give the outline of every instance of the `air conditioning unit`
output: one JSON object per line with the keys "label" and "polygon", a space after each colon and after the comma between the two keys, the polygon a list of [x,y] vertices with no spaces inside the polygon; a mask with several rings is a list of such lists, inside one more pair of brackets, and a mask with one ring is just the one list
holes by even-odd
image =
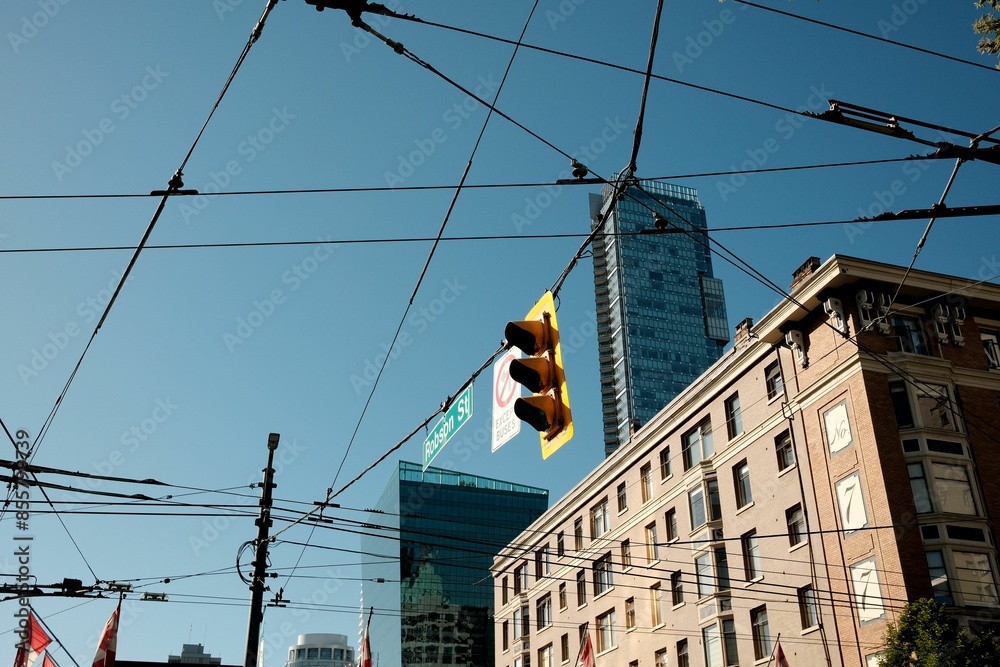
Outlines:
{"label": "air conditioning unit", "polygon": [[785,343],[796,352],[797,362],[802,369],[808,367],[808,360],[805,349],[805,338],[802,332],[797,330],[790,330],[785,335]]}
{"label": "air conditioning unit", "polygon": [[848,331],[847,320],[843,305],[840,299],[836,298],[829,298],[823,302],[824,311],[833,321],[834,326],[843,334],[847,335]]}
{"label": "air conditioning unit", "polygon": [[934,326],[936,336],[941,343],[947,343],[949,339],[948,325],[950,317],[950,310],[948,306],[943,304],[935,304],[932,308],[932,319]]}
{"label": "air conditioning unit", "polygon": [[966,315],[963,307],[957,306],[951,309],[951,318],[950,322],[952,339],[955,344],[959,346],[964,346],[965,342],[964,336],[962,335],[961,328],[964,323]]}

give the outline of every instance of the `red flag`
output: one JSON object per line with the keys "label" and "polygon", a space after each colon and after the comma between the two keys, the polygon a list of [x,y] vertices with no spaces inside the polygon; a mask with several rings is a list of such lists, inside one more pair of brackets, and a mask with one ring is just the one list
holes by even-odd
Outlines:
{"label": "red flag", "polygon": [[373,663],[372,658],[370,642],[370,624],[373,611],[373,607],[372,607],[362,640],[357,663],[357,667],[372,667]]}
{"label": "red flag", "polygon": [[790,667],[788,662],[782,649],[779,641],[776,645],[775,654],[775,659],[776,667]]}
{"label": "red flag", "polygon": [[29,613],[26,634],[22,642],[19,646],[16,655],[14,667],[31,667],[35,662],[41,653],[52,641],[45,632],[33,613]]}
{"label": "red flag", "polygon": [[580,654],[579,663],[582,667],[596,667],[593,646],[588,632],[585,639],[585,642]]}
{"label": "red flag", "polygon": [[93,667],[115,667],[115,663],[117,648],[117,638],[119,623],[121,602],[120,599],[118,605],[108,621],[101,635],[93,663]]}
{"label": "red flag", "polygon": [[43,663],[42,667],[59,667],[58,665],[47,651],[44,656]]}

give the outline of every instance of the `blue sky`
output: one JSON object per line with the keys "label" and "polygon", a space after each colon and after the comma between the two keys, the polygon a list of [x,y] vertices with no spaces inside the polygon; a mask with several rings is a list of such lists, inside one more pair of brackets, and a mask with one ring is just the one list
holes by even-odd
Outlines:
{"label": "blue sky", "polygon": [[[171,198],[151,235],[150,245],[321,240],[327,245],[145,250],[94,342],[35,457],[35,464],[242,494],[166,490],[181,502],[242,504],[253,510],[269,432],[281,433],[276,495],[283,507],[304,507],[353,478],[437,408],[498,347],[506,320],[520,318],[570,261],[581,238],[524,238],[536,234],[583,234],[589,229],[587,187],[468,188],[459,196],[444,236],[510,236],[506,239],[450,241],[439,245],[405,320],[404,313],[430,249],[430,242],[346,243],[342,241],[434,237],[454,191],[398,189],[458,183],[487,115],[481,103],[351,27],[346,15],[287,0],[278,4],[183,171],[186,186],[203,192],[396,186],[396,191]],[[184,158],[264,6],[239,0],[161,3],[10,0],[0,10],[5,105],[0,106],[0,250],[137,245],[158,203],[158,198],[14,199],[10,196],[139,194],[162,189]],[[711,228],[850,219],[884,209],[927,208],[938,201],[954,163],[944,160],[753,174],[764,168],[895,158],[928,151],[918,145],[663,81],[651,83],[637,175],[646,178],[743,169],[742,175],[673,179],[699,190]],[[734,3],[666,2],[654,71],[663,76],[788,108],[822,111],[831,98],[963,130],[982,133],[1000,123],[1000,74]],[[119,642],[122,659],[161,660],[193,641],[230,664],[241,662],[247,622],[246,587],[233,572],[182,578],[232,567],[239,545],[255,536],[252,518],[97,516],[73,512],[88,505],[57,505],[82,557],[56,518],[40,511],[31,516],[32,572],[39,582],[143,579],[144,590],[168,593],[170,603],[127,601]],[[37,437],[131,255],[128,250],[4,253],[0,257],[0,418]],[[524,48],[516,55],[497,107],[605,178],[627,166],[642,84],[640,75]],[[475,416],[437,461],[470,472],[547,488],[555,501],[600,462],[602,450],[591,267],[586,259],[568,276],[559,313],[576,429],[576,439],[543,464],[535,435],[525,431],[494,455],[488,447],[489,372],[476,385]],[[807,257],[845,254],[892,263],[909,263],[926,220],[880,224],[720,232],[714,237],[781,286]],[[762,0],[770,6],[990,66],[996,61],[975,53],[974,4],[916,0],[855,3]],[[655,2],[541,1],[528,27],[526,43],[643,70]],[[276,580],[286,598],[311,608],[268,609],[264,631],[279,649],[266,664],[277,666],[298,632],[339,632],[356,637],[361,573],[356,554],[309,548],[295,577]],[[512,52],[510,44],[397,20],[376,27],[467,88],[492,98]],[[470,169],[468,184],[552,183],[569,165],[564,156],[500,117],[493,116]],[[938,220],[916,267],[978,279],[1000,274],[998,220],[987,217]],[[425,19],[516,40],[533,3],[449,2],[392,4]],[[42,598],[34,604],[77,661],[88,661],[114,601]],[[715,272],[725,283],[730,324],[766,313],[781,297],[716,257]],[[971,161],[961,167],[946,203],[952,206],[996,203],[998,166]],[[420,436],[339,497],[346,518],[375,503],[396,459],[420,460]],[[401,337],[359,428],[373,373],[402,320]],[[321,530],[313,544],[357,549],[358,536]],[[302,549],[283,543],[272,549],[272,568],[292,568]],[[128,493],[161,491],[103,480],[95,490]],[[15,602],[7,602],[0,632],[14,626]],[[296,527],[281,537],[304,542],[309,529]],[[7,632],[0,655],[13,656],[14,636]],[[53,489],[52,500],[80,500],[79,495]],[[13,539],[13,521],[3,520],[3,539]]]}

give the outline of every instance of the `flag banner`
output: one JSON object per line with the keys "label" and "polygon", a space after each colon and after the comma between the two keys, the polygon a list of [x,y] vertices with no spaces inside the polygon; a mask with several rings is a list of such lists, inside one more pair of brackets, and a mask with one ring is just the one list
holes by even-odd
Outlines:
{"label": "flag banner", "polygon": [[106,624],[99,641],[98,646],[93,663],[93,667],[114,667],[116,658],[117,646],[117,638],[121,604],[120,600],[118,605]]}
{"label": "flag banner", "polygon": [[31,667],[37,660],[42,651],[52,642],[33,613],[29,613],[26,631],[26,635],[17,650],[14,667]]}
{"label": "flag banner", "polygon": [[581,667],[596,667],[594,651],[590,636],[588,631],[586,636],[584,645],[580,657],[580,663]]}
{"label": "flag banner", "polygon": [[368,622],[366,626],[359,651],[357,663],[358,667],[372,667],[373,665],[370,641],[370,628],[371,618],[373,614],[373,606],[369,615]]}
{"label": "flag banner", "polygon": [[51,656],[47,651],[44,656],[42,667],[59,667],[55,660]]}
{"label": "flag banner", "polygon": [[776,667],[789,667],[789,664],[786,658],[779,641],[776,645],[775,654],[775,659]]}

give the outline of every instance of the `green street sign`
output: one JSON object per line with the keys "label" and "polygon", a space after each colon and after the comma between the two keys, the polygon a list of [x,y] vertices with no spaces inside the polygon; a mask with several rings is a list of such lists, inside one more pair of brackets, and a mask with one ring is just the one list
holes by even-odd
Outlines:
{"label": "green street sign", "polygon": [[423,444],[423,470],[425,471],[432,461],[461,427],[470,420],[473,413],[473,387],[471,383],[455,400],[443,416],[430,432]]}

